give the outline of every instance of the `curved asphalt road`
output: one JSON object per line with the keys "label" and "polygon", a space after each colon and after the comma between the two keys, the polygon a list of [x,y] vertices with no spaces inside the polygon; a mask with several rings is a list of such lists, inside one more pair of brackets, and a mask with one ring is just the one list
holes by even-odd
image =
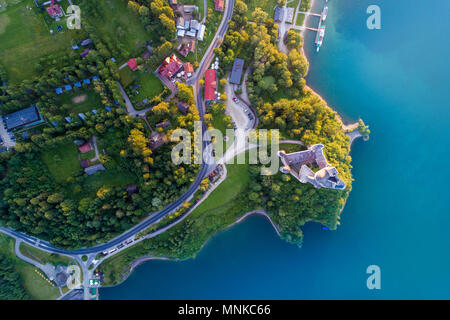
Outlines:
{"label": "curved asphalt road", "polygon": [[[204,177],[212,170],[211,166],[203,161],[200,171],[191,187],[178,199],[163,209],[153,214],[132,228],[108,242],[89,248],[80,249],[71,251],[58,248],[45,241],[39,239],[8,228],[0,228],[0,231],[13,237],[18,238],[35,247],[43,249],[50,252],[71,255],[92,254],[111,249],[126,240],[132,237],[174,210],[195,193]],[[202,78],[204,73],[210,64],[214,56],[213,49],[219,47],[218,37],[222,39],[226,32],[228,27],[228,23],[232,16],[234,5],[234,0],[226,0],[225,12],[219,28],[198,69],[194,79],[194,87],[198,88],[198,81]],[[203,121],[204,112],[202,99],[197,89],[195,93],[197,97],[196,101],[203,124],[203,132],[205,132],[206,127]],[[203,150],[207,149],[208,142],[203,142]]]}

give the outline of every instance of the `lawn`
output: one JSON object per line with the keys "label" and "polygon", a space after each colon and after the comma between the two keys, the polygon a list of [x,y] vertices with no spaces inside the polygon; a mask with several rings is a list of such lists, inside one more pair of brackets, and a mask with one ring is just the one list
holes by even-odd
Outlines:
{"label": "lawn", "polygon": [[137,94],[134,98],[136,102],[140,102],[146,98],[150,100],[154,97],[162,93],[163,89],[163,85],[159,78],[156,77],[153,73],[149,73],[145,74],[146,73],[138,72],[136,83],[141,86],[138,89],[139,94]]}
{"label": "lawn", "polygon": [[277,6],[277,0],[249,0],[245,2],[248,8],[247,15],[247,16],[251,21],[252,17],[252,14],[255,9],[255,8],[259,7],[265,11],[268,15],[269,18],[273,18],[274,16],[275,7]]}
{"label": "lawn", "polygon": [[41,156],[43,161],[47,166],[57,182],[66,182],[68,178],[72,176],[77,172],[82,169],[78,159],[78,151],[76,146],[73,142],[69,142],[69,143],[62,145],[48,151],[42,151]]}
{"label": "lawn", "polygon": [[[65,93],[59,96],[59,103],[64,106],[65,111],[63,115],[66,115],[82,113],[89,113],[93,109],[98,109],[103,107],[100,96],[93,90],[86,90],[76,90],[69,93]],[[77,102],[77,97],[81,101]]]}
{"label": "lawn", "polygon": [[[35,6],[34,0],[25,0],[21,2],[14,4],[15,1],[7,1],[12,4],[5,10],[0,12],[0,63],[6,67],[11,82],[16,83],[37,75],[34,67],[41,57],[56,52],[62,52],[70,48],[72,38],[76,31],[68,30],[51,35],[42,15]],[[33,8],[33,10],[26,10],[27,5]]]}
{"label": "lawn", "polygon": [[15,268],[21,277],[22,283],[25,289],[34,299],[45,300],[53,300],[59,297],[60,294],[58,289],[49,285],[47,281],[42,278],[35,272],[36,268],[33,266],[23,261],[16,257],[14,250],[14,246],[15,240],[2,234],[0,234],[0,251],[5,255],[12,260]]}
{"label": "lawn", "polygon": [[[119,39],[120,42],[124,44],[125,48],[130,51],[132,56],[136,56],[142,52],[141,46],[147,41],[152,40],[156,40],[154,34],[149,34],[141,23],[138,16],[134,15],[127,7],[127,1],[119,0],[107,0],[103,1],[96,1],[96,5],[103,14],[103,19],[91,19],[91,22],[99,33],[112,39]],[[118,35],[118,29],[123,34],[122,36]]]}
{"label": "lawn", "polygon": [[74,263],[72,259],[68,257],[56,254],[52,254],[48,252],[37,249],[23,242],[20,246],[21,253],[28,257],[41,263],[42,264],[51,263],[49,264],[56,265],[60,264],[67,265]]}
{"label": "lawn", "polygon": [[137,71],[134,72],[127,66],[119,70],[120,82],[124,88],[126,88],[135,80],[136,74],[135,74]]}
{"label": "lawn", "polygon": [[304,22],[305,16],[304,14],[300,13],[299,13],[297,18],[296,25],[298,26],[302,26]]}

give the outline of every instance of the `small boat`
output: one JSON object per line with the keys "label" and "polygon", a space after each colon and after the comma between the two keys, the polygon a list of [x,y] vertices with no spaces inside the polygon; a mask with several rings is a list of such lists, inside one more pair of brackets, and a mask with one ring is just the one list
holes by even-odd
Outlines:
{"label": "small boat", "polygon": [[322,20],[325,21],[327,17],[328,9],[328,8],[329,7],[325,6],[322,13]]}
{"label": "small boat", "polygon": [[323,40],[325,33],[325,26],[321,26],[319,30],[318,38],[317,43],[317,51],[318,53],[323,42]]}
{"label": "small boat", "polygon": [[321,229],[329,231],[330,229],[328,227],[324,226],[322,226]]}

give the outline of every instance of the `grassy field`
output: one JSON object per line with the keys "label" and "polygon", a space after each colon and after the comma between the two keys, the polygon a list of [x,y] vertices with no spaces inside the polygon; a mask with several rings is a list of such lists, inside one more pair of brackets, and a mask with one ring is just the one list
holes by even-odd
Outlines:
{"label": "grassy field", "polygon": [[68,177],[71,177],[75,173],[80,170],[81,170],[81,166],[78,160],[78,152],[77,148],[75,144],[71,142],[57,147],[51,150],[47,151],[43,151],[41,155],[42,159],[47,166],[54,177],[58,182],[66,182]]}
{"label": "grassy field", "polygon": [[136,83],[140,85],[138,90],[139,94],[134,97],[135,102],[139,102],[146,98],[149,100],[163,92],[163,87],[162,83],[159,78],[156,77],[153,73],[149,73],[145,74],[146,73],[138,72]]}
{"label": "grassy field", "polygon": [[73,263],[73,259],[69,258],[70,257],[63,256],[56,254],[52,254],[35,248],[23,242],[20,246],[20,251],[26,256],[43,264],[49,263],[55,265],[61,264],[66,265]]}
{"label": "grassy field", "polygon": [[136,177],[132,174],[125,171],[112,169],[108,169],[104,171],[93,175],[91,175],[86,177],[83,184],[83,194],[92,194],[96,192],[100,187],[105,186],[120,186],[125,187],[129,184],[136,183]]}
{"label": "grassy field", "polygon": [[[77,90],[70,93],[65,93],[59,96],[59,103],[62,105],[66,105],[70,106],[67,109],[65,108],[64,116],[74,113],[74,114],[83,113],[89,113],[93,109],[99,109],[104,108],[101,101],[101,97],[93,90]],[[76,103],[73,99],[77,97],[81,97],[84,96],[84,100]]]}
{"label": "grassy field", "polygon": [[302,26],[305,18],[305,15],[301,13],[299,13],[297,18],[296,25],[298,26]]}
{"label": "grassy field", "polygon": [[[37,75],[34,70],[34,66],[42,56],[52,53],[64,51],[70,48],[72,37],[76,31],[68,30],[52,35],[41,14],[35,7],[33,0],[25,0],[17,3],[14,3],[18,1],[8,1],[11,5],[5,10],[0,12],[0,63],[6,67],[11,82],[16,83]],[[33,8],[33,10],[26,9],[27,5]]]}
{"label": "grassy field", "polygon": [[97,1],[96,3],[98,7],[103,13],[103,19],[92,19],[91,22],[96,29],[101,34],[106,35],[113,39],[118,37],[117,31],[119,26],[124,33],[124,36],[119,37],[120,40],[130,52],[134,56],[135,56],[141,53],[141,46],[147,41],[151,40],[155,36],[148,33],[140,22],[138,17],[129,11],[127,7],[127,1],[119,0],[107,0],[103,1]]}
{"label": "grassy field", "polygon": [[277,6],[277,0],[249,0],[245,2],[248,8],[247,15],[247,16],[250,20],[252,18],[252,14],[255,9],[255,8],[259,7],[265,11],[268,15],[269,18],[273,18],[274,16],[275,7]]}
{"label": "grassy field", "polygon": [[127,66],[119,70],[120,82],[124,88],[128,87],[135,79],[137,70],[134,72]]}
{"label": "grassy field", "polygon": [[34,299],[45,300],[53,300],[57,298],[60,294],[58,289],[53,287],[49,285],[47,281],[40,277],[35,271],[35,267],[17,258],[14,252],[14,246],[15,240],[2,234],[0,234],[0,251],[13,261],[14,266],[17,271],[21,277],[22,283],[25,289]]}

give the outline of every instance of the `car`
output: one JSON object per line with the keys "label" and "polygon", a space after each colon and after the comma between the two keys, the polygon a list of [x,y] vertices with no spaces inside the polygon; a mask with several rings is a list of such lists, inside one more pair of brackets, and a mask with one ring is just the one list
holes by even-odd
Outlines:
{"label": "car", "polygon": [[237,102],[237,98],[235,97],[234,96],[232,100],[235,102]]}

